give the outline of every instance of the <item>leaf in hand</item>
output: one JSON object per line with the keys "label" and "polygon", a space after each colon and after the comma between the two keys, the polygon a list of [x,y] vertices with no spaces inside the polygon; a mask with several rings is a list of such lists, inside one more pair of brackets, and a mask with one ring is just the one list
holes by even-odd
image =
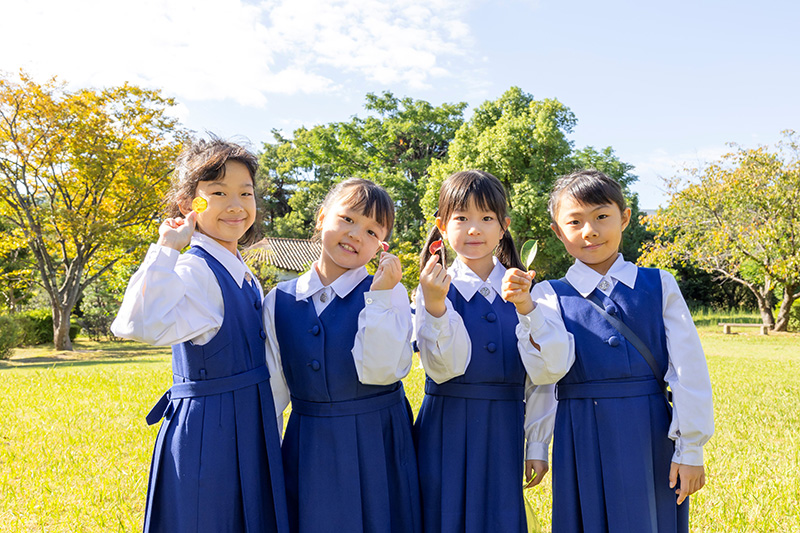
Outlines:
{"label": "leaf in hand", "polygon": [[537,254],[538,250],[538,242],[534,240],[527,240],[523,245],[521,249],[520,254],[522,260],[525,265],[527,270],[529,270]]}
{"label": "leaf in hand", "polygon": [[442,247],[443,246],[443,242],[441,239],[434,241],[430,244],[429,249],[430,253],[433,254],[437,253]]}

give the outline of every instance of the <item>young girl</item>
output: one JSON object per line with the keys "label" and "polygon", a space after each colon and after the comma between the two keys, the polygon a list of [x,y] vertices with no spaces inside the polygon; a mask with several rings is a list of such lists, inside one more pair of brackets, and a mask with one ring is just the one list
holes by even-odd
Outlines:
{"label": "young girl", "polygon": [[[285,383],[272,385],[284,393],[277,406],[280,410],[291,400],[292,408],[282,445],[291,531],[300,533],[329,531],[346,532],[420,532],[422,527],[416,459],[411,431],[411,412],[400,381],[409,372],[412,361],[411,343],[411,317],[408,296],[401,283],[401,266],[398,258],[383,251],[382,242],[387,239],[394,222],[394,205],[386,192],[370,181],[350,178],[331,190],[317,213],[317,227],[322,243],[321,255],[308,272],[293,280],[281,283],[267,295],[264,305],[268,358],[272,375],[285,377]],[[376,275],[370,276],[364,267],[380,249],[381,255]]]}
{"label": "young girl", "polygon": [[[451,532],[527,532],[522,487],[523,464],[529,481],[533,470],[537,475],[529,485],[537,484],[548,469],[547,456],[554,400],[552,385],[535,387],[534,383],[552,383],[565,372],[571,340],[562,326],[557,327],[531,299],[530,289],[534,272],[524,272],[508,228],[507,201],[502,183],[490,173],[474,170],[453,174],[441,185],[436,223],[421,256],[421,269],[415,325],[421,358],[427,375],[424,400],[415,426],[426,533]],[[444,237],[458,256],[448,270],[444,266],[444,255],[431,255],[429,246]]]}
{"label": "young girl", "polygon": [[[549,204],[553,230],[576,261],[562,280],[536,284],[532,294],[546,306],[558,312],[568,331],[574,335],[574,364],[556,387],[558,397],[553,457],[553,532],[604,531],[688,532],[688,496],[705,485],[702,448],[714,432],[710,380],[701,344],[687,307],[672,275],[657,269],[639,268],[624,260],[618,249],[632,212],[626,206],[620,185],[597,170],[585,170],[563,177],[554,185]],[[665,379],[672,390],[674,403],[670,407],[665,391]],[[617,328],[602,313],[625,324]],[[652,369],[643,352],[651,354]],[[634,335],[620,331],[628,326]]]}
{"label": "young girl", "polygon": [[[116,335],[158,345],[172,344],[173,385],[148,415],[148,423],[154,424],[163,417],[152,459],[143,531],[188,532],[288,532],[288,523],[278,427],[265,357],[260,285],[241,259],[236,246],[253,238],[256,209],[253,184],[258,160],[238,145],[214,139],[193,143],[179,156],[172,189],[170,217],[160,226],[158,244],[151,246],[140,269],[133,275],[112,329]],[[193,201],[206,204],[192,211]],[[191,249],[182,255],[178,252],[191,243]]]}

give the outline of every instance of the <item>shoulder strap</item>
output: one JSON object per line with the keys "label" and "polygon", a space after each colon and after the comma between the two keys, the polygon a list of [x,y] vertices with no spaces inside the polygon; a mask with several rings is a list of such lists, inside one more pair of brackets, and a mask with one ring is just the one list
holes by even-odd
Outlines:
{"label": "shoulder strap", "polygon": [[[661,388],[668,400],[671,400],[671,395],[667,389],[667,385],[660,373],[658,365],[653,355],[645,343],[622,321],[608,313],[599,298],[593,292],[585,298],[600,314],[604,319],[608,322],[636,348],[650,367]],[[563,277],[563,281],[571,286],[567,280]]]}

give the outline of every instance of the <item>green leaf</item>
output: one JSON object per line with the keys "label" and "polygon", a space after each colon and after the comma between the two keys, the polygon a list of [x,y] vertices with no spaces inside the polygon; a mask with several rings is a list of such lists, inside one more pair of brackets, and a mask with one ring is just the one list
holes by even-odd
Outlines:
{"label": "green leaf", "polygon": [[527,240],[523,245],[520,252],[520,256],[527,269],[529,269],[533,262],[537,254],[538,250],[538,242],[534,240]]}

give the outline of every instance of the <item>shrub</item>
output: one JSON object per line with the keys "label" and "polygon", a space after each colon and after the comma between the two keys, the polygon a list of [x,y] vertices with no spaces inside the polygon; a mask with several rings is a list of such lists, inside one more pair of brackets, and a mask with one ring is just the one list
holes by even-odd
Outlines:
{"label": "shrub", "polygon": [[[53,342],[53,326],[52,311],[49,309],[36,309],[17,313],[14,317],[21,330],[21,334],[17,345],[33,345],[49,343]],[[69,335],[70,340],[74,340],[81,328],[78,324],[71,323]]]}
{"label": "shrub", "polygon": [[20,328],[13,316],[5,315],[0,315],[0,360],[8,359],[11,356],[13,348],[19,345]]}

